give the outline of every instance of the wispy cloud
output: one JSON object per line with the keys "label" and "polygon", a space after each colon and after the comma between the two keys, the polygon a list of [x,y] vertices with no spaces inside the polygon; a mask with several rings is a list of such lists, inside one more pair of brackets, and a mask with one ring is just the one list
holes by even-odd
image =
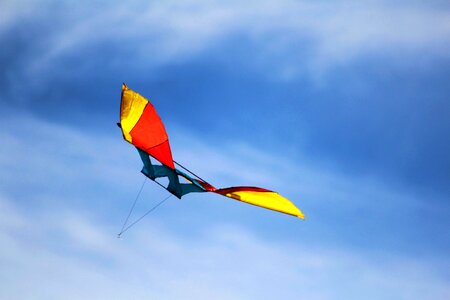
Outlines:
{"label": "wispy cloud", "polygon": [[[355,4],[348,1],[340,1],[332,3],[284,0],[267,2],[249,1],[243,3],[239,1],[226,2],[216,1],[170,1],[145,3],[134,1],[130,3],[114,2],[100,8],[93,15],[91,8],[76,6],[69,2],[55,6],[54,10],[39,9],[40,23],[45,21],[41,14],[52,14],[52,21],[61,25],[48,31],[44,39],[45,45],[40,45],[35,57],[29,61],[28,70],[48,66],[58,57],[106,43],[113,52],[127,53],[127,65],[137,67],[145,62],[146,67],[183,61],[222,48],[225,43],[233,39],[239,44],[246,44],[251,52],[250,63],[258,68],[271,69],[270,75],[279,78],[290,78],[301,73],[317,76],[336,65],[346,64],[364,56],[394,56],[398,58],[410,55],[417,57],[448,57],[450,42],[450,12],[444,7],[431,4],[413,4],[406,7],[388,2],[365,1]],[[18,20],[33,18],[24,5],[6,1],[3,11],[3,28],[13,28]],[[70,17],[63,18],[62,12],[71,10]],[[53,5],[44,2],[44,7]]]}
{"label": "wispy cloud", "polygon": [[40,206],[31,217],[12,203],[13,199],[1,196],[0,205],[9,209],[0,211],[1,218],[16,218],[16,223],[4,223],[0,229],[2,287],[0,294],[4,299],[38,299],[61,298],[70,299],[99,298],[118,299],[128,298],[139,299],[209,298],[222,299],[255,299],[263,297],[278,298],[289,298],[301,296],[310,299],[364,298],[369,299],[411,299],[420,294],[423,299],[446,299],[450,294],[447,279],[425,263],[393,256],[369,255],[352,251],[328,250],[277,242],[262,238],[238,226],[218,224],[203,230],[199,235],[187,238],[171,231],[156,222],[148,221],[123,239],[118,239],[113,235],[111,226],[101,222],[94,213],[90,219],[83,210],[57,211]]}

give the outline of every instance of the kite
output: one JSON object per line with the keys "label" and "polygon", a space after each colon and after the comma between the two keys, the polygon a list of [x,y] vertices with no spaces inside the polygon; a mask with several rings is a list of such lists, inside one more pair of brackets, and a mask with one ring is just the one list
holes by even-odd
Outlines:
{"label": "kite", "polygon": [[[246,203],[283,213],[304,219],[303,213],[290,201],[276,192],[258,187],[242,186],[223,188],[216,188],[175,161],[173,159],[168,137],[166,130],[163,123],[152,104],[145,98],[123,84],[122,89],[120,112],[120,123],[117,124],[121,129],[124,139],[136,147],[143,163],[142,173],[148,178],[159,184],[169,192],[180,199],[185,195],[191,193],[211,192],[237,200]],[[170,181],[166,187],[155,179],[165,177]],[[152,162],[152,158],[162,164],[160,165]],[[186,182],[179,182],[182,178]],[[176,166],[180,167],[184,172],[177,168]]]}

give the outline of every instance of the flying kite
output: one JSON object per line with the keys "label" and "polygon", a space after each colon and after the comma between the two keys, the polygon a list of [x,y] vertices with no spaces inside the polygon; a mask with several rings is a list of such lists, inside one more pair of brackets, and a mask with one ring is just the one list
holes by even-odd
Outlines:
{"label": "flying kite", "polygon": [[[290,201],[276,192],[258,187],[242,186],[223,188],[216,188],[178,163],[173,160],[168,137],[163,123],[157,113],[153,105],[145,98],[123,84],[122,89],[120,112],[120,123],[117,125],[121,128],[124,139],[136,147],[143,163],[143,168],[141,172],[148,178],[161,185],[169,192],[180,199],[187,194],[195,192],[211,192],[250,204],[305,219],[303,213]],[[166,187],[155,179],[165,177],[170,181]],[[161,165],[152,163],[152,158],[161,163]],[[175,165],[177,165],[189,174],[177,169]],[[182,179],[187,182],[179,182]]]}

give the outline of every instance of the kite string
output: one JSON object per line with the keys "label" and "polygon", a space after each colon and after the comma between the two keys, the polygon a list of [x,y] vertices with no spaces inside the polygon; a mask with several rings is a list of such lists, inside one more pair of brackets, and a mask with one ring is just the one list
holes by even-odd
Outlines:
{"label": "kite string", "polygon": [[123,233],[124,229],[127,224],[130,217],[132,213],[139,198],[145,184],[146,183],[147,177],[145,177],[140,189],[136,197],[124,222],[120,232],[118,235],[120,238],[121,233]]}
{"label": "kite string", "polygon": [[118,234],[119,239],[121,235],[129,229],[136,224],[153,211],[157,208],[172,196],[172,194],[171,194],[165,198],[150,209],[143,215],[135,221],[129,225]]}

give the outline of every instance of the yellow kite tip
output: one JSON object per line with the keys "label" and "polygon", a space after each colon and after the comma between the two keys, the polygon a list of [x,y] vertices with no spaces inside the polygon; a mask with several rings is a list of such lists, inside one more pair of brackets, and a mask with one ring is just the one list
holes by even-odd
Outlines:
{"label": "yellow kite tip", "polygon": [[122,91],[127,90],[128,90],[128,88],[126,84],[124,82],[122,85]]}

